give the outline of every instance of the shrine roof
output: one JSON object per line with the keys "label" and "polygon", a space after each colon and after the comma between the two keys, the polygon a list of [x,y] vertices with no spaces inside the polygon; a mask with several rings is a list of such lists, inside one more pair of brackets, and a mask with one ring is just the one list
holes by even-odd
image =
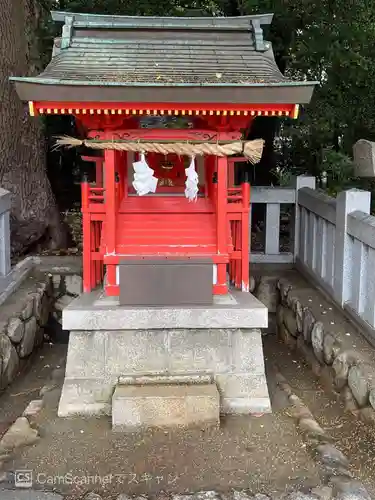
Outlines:
{"label": "shrine roof", "polygon": [[44,71],[37,77],[10,78],[15,82],[21,99],[34,101],[131,102],[141,101],[164,102],[301,103],[309,102],[315,82],[303,82],[293,81],[282,75],[276,64],[270,42],[264,40],[262,27],[271,24],[272,14],[251,16],[231,17],[158,17],[114,16],[52,12],[53,20],[64,23],[61,37],[55,40],[52,59]]}

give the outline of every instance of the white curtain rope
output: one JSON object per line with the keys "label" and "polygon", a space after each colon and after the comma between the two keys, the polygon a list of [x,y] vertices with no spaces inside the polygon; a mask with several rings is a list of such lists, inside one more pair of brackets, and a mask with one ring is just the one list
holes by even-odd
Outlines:
{"label": "white curtain rope", "polygon": [[154,175],[154,170],[149,167],[146,160],[144,152],[141,152],[139,161],[133,163],[134,175],[134,179],[132,184],[138,195],[141,196],[145,195],[149,193],[155,193],[158,181],[158,180]]}
{"label": "white curtain rope", "polygon": [[187,176],[185,184],[185,194],[186,198],[190,201],[196,201],[199,189],[198,184],[199,186],[199,180],[198,175],[195,169],[195,154],[191,158],[190,166],[185,170],[186,176]]}

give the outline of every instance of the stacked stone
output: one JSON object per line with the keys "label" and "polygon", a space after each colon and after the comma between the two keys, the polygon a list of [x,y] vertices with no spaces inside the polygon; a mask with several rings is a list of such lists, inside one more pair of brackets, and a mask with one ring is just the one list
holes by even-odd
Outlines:
{"label": "stacked stone", "polygon": [[23,361],[31,354],[34,349],[42,344],[44,336],[44,332],[43,328],[47,323],[51,306],[53,302],[53,290],[51,277],[47,275],[43,275],[37,282],[37,287],[31,293],[27,294],[25,302],[21,305],[17,304],[12,315],[2,321],[0,335],[0,389],[7,387],[14,379],[22,366]]}
{"label": "stacked stone", "polygon": [[298,290],[294,290],[291,284],[286,279],[281,279],[276,282],[279,293],[279,303],[276,310],[277,331],[280,338],[292,349],[298,349],[302,354],[316,375],[330,381],[335,391],[339,393],[345,403],[347,409],[358,415],[362,420],[375,422],[375,368],[368,358],[348,344],[345,340],[344,335],[333,331],[315,317],[311,308],[307,305],[303,305],[298,298]]}
{"label": "stacked stone", "polygon": [[[36,269],[30,276],[30,286],[27,281],[20,284],[25,290],[20,293],[16,290],[2,306],[0,321],[0,390],[6,388],[14,379],[21,369],[23,364],[33,351],[42,344],[44,337],[44,329],[49,319],[51,313],[61,323],[62,310],[82,292],[82,276],[75,274],[55,274],[38,272]],[[18,292],[21,303],[18,303]],[[31,291],[27,292],[29,286]]]}
{"label": "stacked stone", "polygon": [[273,334],[277,334],[276,317],[277,308],[279,300],[278,293],[276,286],[278,279],[274,276],[261,276],[257,279],[251,276],[250,283],[250,292],[268,308],[268,328],[262,331],[262,335]]}
{"label": "stacked stone", "polygon": [[[319,463],[321,468],[320,475],[324,482],[324,486],[316,487],[311,490],[311,499],[360,500],[370,500],[371,497],[365,486],[359,481],[353,478],[348,457],[343,454],[333,443],[333,438],[319,424],[309,409],[298,396],[294,393],[292,388],[280,372],[276,372],[276,378],[277,384],[284,392],[288,399],[291,406],[289,407],[290,415],[296,422],[300,431],[304,436],[311,453]],[[305,496],[299,497],[300,493],[294,492],[291,497],[294,500],[300,500],[305,499]]]}
{"label": "stacked stone", "polygon": [[56,321],[58,321],[62,326],[62,313],[63,309],[69,305],[72,301],[82,293],[82,276],[77,274],[54,274],[52,277],[54,289],[54,292],[56,300],[55,300],[52,314]]}

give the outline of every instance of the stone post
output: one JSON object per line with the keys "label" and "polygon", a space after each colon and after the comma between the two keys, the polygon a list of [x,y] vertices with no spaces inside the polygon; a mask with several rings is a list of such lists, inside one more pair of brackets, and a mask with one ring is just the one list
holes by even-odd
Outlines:
{"label": "stone post", "polygon": [[306,187],[313,189],[317,188],[316,187],[316,181],[315,177],[301,175],[294,177],[292,182],[292,186],[295,190],[295,209],[294,220],[292,226],[293,232],[293,236],[292,240],[294,243],[294,251],[293,249],[294,257],[294,262],[299,254],[300,234],[300,212],[298,202],[299,190]]}
{"label": "stone post", "polygon": [[10,221],[9,219],[11,203],[11,193],[1,188],[0,189],[0,278],[8,275],[11,269],[10,250]]}
{"label": "stone post", "polygon": [[334,280],[333,285],[334,293],[334,297],[338,303],[342,306],[347,302],[350,296],[351,268],[351,247],[350,238],[347,232],[348,215],[355,211],[360,211],[369,214],[370,210],[371,196],[370,192],[354,189],[340,192],[336,200],[336,217],[335,240],[334,263]]}
{"label": "stone post", "polygon": [[375,178],[375,143],[362,139],[361,139],[355,143],[353,147],[354,171],[355,176],[365,178]]}

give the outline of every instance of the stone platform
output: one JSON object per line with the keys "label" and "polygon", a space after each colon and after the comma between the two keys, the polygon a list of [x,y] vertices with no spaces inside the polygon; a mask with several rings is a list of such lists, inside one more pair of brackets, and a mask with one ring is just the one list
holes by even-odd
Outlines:
{"label": "stone platform", "polygon": [[81,296],[70,304],[63,312],[63,328],[70,331],[70,337],[65,379],[59,407],[59,416],[112,414],[112,395],[121,378],[139,376],[211,376],[220,393],[220,412],[236,414],[270,412],[270,404],[265,376],[261,335],[261,328],[267,328],[267,308],[249,293],[233,292],[225,296],[216,296],[211,307],[177,307],[132,308],[120,307],[116,299],[107,297],[101,291]]}
{"label": "stone platform", "polygon": [[170,427],[209,426],[217,426],[219,422],[219,394],[215,384],[162,384],[128,385],[120,385],[116,387],[112,400],[112,430],[122,432],[131,432],[135,430],[142,430],[152,427],[162,428],[165,426]]}

